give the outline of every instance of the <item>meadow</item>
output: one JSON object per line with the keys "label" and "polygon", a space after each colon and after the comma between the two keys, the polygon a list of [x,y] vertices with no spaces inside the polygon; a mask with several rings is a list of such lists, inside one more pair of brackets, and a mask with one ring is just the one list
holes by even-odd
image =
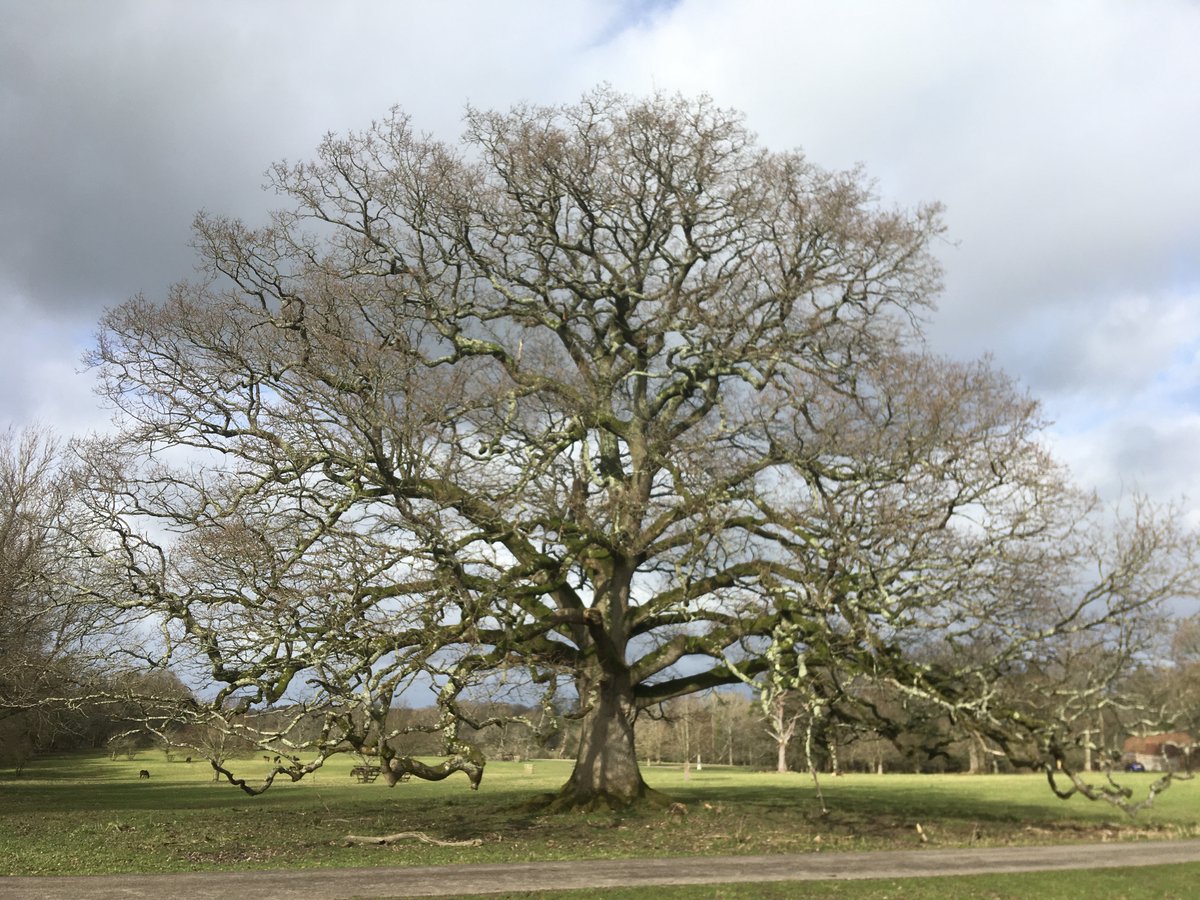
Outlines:
{"label": "meadow", "polygon": [[[251,797],[227,784],[213,783],[209,765],[144,753],[135,758],[112,760],[101,754],[42,759],[31,764],[22,775],[0,774],[0,872],[11,876],[461,863],[618,857],[805,852],[1200,837],[1200,781],[1177,783],[1134,822],[1107,806],[1082,800],[1058,801],[1039,775],[849,775],[821,780],[829,812],[822,815],[809,778],[708,765],[686,778],[679,767],[648,767],[647,780],[686,807],[686,812],[651,808],[615,813],[545,815],[532,800],[559,787],[569,774],[569,761],[491,762],[478,794],[459,776],[440,783],[359,784],[350,775],[349,758],[299,783],[277,784],[263,796]],[[409,839],[383,846],[346,844],[347,835],[383,835],[418,831],[438,841],[479,843],[446,847]],[[1144,785],[1154,776],[1138,774],[1131,779]],[[246,761],[247,771],[266,762]]]}
{"label": "meadow", "polygon": [[543,891],[506,896],[536,898],[540,900],[592,900],[596,897],[612,900],[786,900],[801,897],[805,900],[907,900],[1027,900],[1034,897],[1043,900],[1186,900],[1195,897],[1200,865],[1196,864],[1058,872],[914,878],[710,885],[704,886],[607,889],[596,891]]}

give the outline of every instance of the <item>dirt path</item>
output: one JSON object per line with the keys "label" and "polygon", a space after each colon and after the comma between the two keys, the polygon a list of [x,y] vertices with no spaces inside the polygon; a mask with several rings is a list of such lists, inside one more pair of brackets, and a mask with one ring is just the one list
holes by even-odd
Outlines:
{"label": "dirt path", "polygon": [[21,900],[176,898],[191,900],[232,900],[243,897],[285,900],[299,900],[362,897],[407,897],[605,887],[909,877],[1148,865],[1200,861],[1200,840],[1086,845],[806,854],[770,856],[570,861],[515,864],[469,864],[439,867],[332,869],[81,877],[0,877],[0,897]]}

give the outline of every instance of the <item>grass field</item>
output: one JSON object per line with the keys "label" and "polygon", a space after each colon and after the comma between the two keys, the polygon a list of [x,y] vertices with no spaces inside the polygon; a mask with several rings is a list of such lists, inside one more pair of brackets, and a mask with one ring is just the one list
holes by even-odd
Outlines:
{"label": "grass field", "polygon": [[666,887],[571,891],[544,891],[511,895],[506,898],[535,898],[539,900],[703,900],[778,900],[801,897],[807,900],[904,900],[1027,900],[1032,897],[1041,900],[1192,900],[1200,880],[1200,863],[1190,864],[1082,871],[869,880],[739,884],[686,887]]}
{"label": "grass field", "polygon": [[[536,761],[531,775],[521,763],[490,763],[479,793],[468,791],[465,777],[439,783],[357,784],[349,775],[349,759],[297,784],[279,784],[255,799],[230,786],[213,783],[207,763],[166,762],[161,755],[146,753],[135,759],[112,761],[101,755],[47,759],[32,763],[22,776],[0,775],[0,873],[18,875],[429,864],[705,854],[744,854],[1020,844],[1200,836],[1200,781],[1177,783],[1134,823],[1106,806],[1082,800],[1057,801],[1040,776],[846,776],[822,780],[830,814],[820,815],[808,776],[771,774],[708,766],[685,781],[679,768],[648,768],[646,780],[688,807],[684,816],[657,809],[620,813],[543,816],[528,801],[561,785],[570,771],[567,761]],[[346,846],[345,835],[379,835],[418,830],[440,840],[480,840],[478,847],[440,847],[409,840],[388,846]],[[149,780],[136,777],[143,767],[151,772]]]}

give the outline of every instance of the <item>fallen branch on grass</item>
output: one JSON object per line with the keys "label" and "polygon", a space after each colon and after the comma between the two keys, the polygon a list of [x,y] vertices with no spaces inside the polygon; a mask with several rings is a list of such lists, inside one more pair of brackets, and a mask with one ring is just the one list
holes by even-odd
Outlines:
{"label": "fallen branch on grass", "polygon": [[383,836],[361,836],[349,835],[344,839],[347,844],[359,844],[386,845],[409,839],[414,839],[426,843],[438,846],[479,846],[483,841],[477,838],[463,841],[446,841],[435,839],[422,832],[401,832],[395,834]]}

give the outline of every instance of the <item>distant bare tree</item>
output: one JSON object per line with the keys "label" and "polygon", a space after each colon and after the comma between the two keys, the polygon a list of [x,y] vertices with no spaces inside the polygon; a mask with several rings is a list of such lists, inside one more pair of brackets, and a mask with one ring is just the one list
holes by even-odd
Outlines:
{"label": "distant bare tree", "polygon": [[63,714],[85,702],[87,685],[96,672],[91,651],[99,645],[98,608],[87,603],[72,603],[68,586],[79,581],[81,545],[73,531],[72,517],[80,489],[60,444],[48,431],[33,427],[20,432],[10,428],[0,433],[0,718],[23,717],[34,730],[46,736],[68,723]]}

